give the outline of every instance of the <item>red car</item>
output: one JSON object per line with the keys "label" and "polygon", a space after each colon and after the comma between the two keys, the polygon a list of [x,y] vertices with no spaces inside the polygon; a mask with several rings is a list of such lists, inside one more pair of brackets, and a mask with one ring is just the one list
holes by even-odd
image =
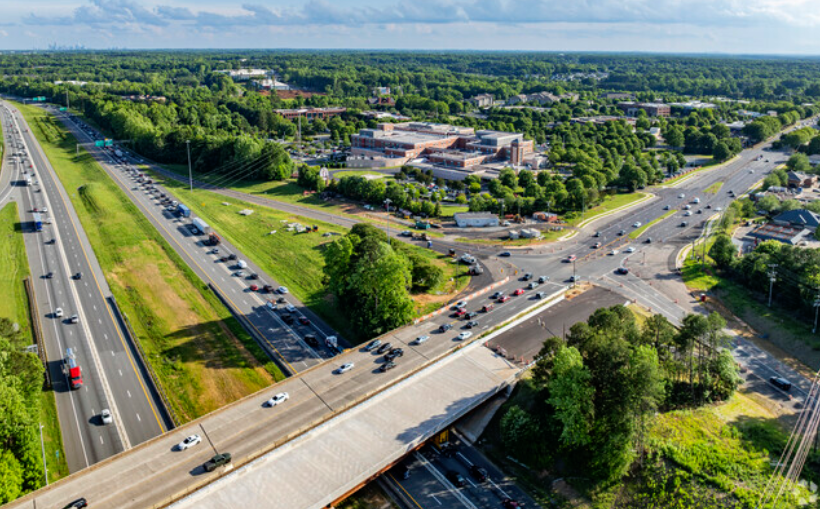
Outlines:
{"label": "red car", "polygon": [[502,303],[507,301],[510,300],[510,296],[506,295],[504,295],[499,298],[497,302]]}
{"label": "red car", "polygon": [[566,258],[567,263],[568,262],[572,262],[576,260],[578,258],[574,255],[571,255]]}
{"label": "red car", "polygon": [[250,289],[252,291],[258,291],[258,285],[254,285],[256,284],[252,285],[251,284]]}
{"label": "red car", "polygon": [[454,316],[457,317],[461,317],[465,315],[466,313],[466,309],[462,308],[459,308],[459,309],[455,311]]}
{"label": "red car", "polygon": [[302,316],[300,317],[299,318],[299,322],[303,325],[307,326],[310,325],[310,320],[307,318],[303,316]]}
{"label": "red car", "polygon": [[482,307],[481,311],[486,313],[493,309],[493,304],[487,304]]}
{"label": "red car", "polygon": [[518,289],[516,289],[513,293],[514,296],[519,296],[523,294],[524,294],[525,290],[520,288]]}

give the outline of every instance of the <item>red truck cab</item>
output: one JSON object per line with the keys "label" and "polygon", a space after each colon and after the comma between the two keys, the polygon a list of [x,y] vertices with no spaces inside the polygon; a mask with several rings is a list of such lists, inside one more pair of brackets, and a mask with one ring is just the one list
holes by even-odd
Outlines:
{"label": "red truck cab", "polygon": [[68,373],[69,382],[71,389],[79,389],[83,384],[81,369],[71,348],[67,348],[66,353],[66,366]]}

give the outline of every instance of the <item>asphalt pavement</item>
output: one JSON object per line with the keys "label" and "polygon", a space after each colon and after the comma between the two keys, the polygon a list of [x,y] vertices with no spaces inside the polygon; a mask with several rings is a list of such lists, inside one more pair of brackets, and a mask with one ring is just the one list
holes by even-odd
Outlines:
{"label": "asphalt pavement", "polygon": [[[4,105],[3,123],[5,132],[13,133],[16,149],[19,171],[14,187],[17,196],[24,236],[45,344],[69,470],[75,472],[162,433],[168,424],[157,395],[153,393],[125,335],[115,318],[108,299],[111,295],[96,259],[65,191],[22,117],[14,109]],[[83,387],[72,391],[69,387],[65,366],[66,348],[72,348],[82,371]],[[103,425],[100,415],[102,409],[110,409],[115,422]],[[37,232],[33,222],[35,208],[43,219],[42,231]],[[76,314],[79,323],[70,323],[69,317]],[[32,185],[26,185],[26,177],[32,177]],[[63,316],[57,316],[59,307]]]}

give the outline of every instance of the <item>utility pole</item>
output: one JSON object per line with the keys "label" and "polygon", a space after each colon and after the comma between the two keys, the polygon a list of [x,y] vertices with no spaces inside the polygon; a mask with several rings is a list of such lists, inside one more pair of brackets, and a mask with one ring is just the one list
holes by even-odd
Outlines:
{"label": "utility pole", "polygon": [[573,260],[573,271],[572,284],[573,288],[575,287],[576,283],[576,262],[574,258]]}
{"label": "utility pole", "polygon": [[66,90],[66,108],[67,114],[70,107],[70,102],[69,97],[68,90]]}
{"label": "utility pole", "polygon": [[768,275],[770,279],[770,287],[768,303],[768,307],[771,307],[773,290],[773,285],[776,280],[776,268],[779,266],[776,264],[769,264],[770,271],[769,269]]}
{"label": "utility pole", "polygon": [[390,218],[389,219],[390,213],[390,203],[392,203],[391,199],[388,198],[384,200],[384,204],[385,204],[388,216],[387,221],[387,230],[388,242],[389,244],[390,230],[390,222],[389,224]]}
{"label": "utility pole", "polygon": [[43,468],[44,478],[46,486],[49,486],[46,458],[42,431],[44,427],[44,425],[38,423],[39,427],[41,446],[43,461]]}
{"label": "utility pole", "polygon": [[816,333],[817,329],[818,321],[818,312],[820,309],[820,293],[818,293],[818,294],[814,301],[815,314],[814,325],[812,332],[812,333]]}
{"label": "utility pole", "polygon": [[192,193],[193,189],[192,178],[192,170],[190,152],[190,140],[186,140],[186,145],[188,162],[189,172],[189,176],[190,192]]}

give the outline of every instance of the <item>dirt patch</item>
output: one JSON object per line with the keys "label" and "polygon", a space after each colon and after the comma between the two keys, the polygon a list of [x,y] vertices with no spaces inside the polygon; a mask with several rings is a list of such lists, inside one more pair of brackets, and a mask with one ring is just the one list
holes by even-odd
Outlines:
{"label": "dirt patch", "polygon": [[570,485],[563,479],[557,479],[552,484],[553,491],[565,499],[569,505],[569,507],[578,508],[589,508],[589,501],[583,497]]}

